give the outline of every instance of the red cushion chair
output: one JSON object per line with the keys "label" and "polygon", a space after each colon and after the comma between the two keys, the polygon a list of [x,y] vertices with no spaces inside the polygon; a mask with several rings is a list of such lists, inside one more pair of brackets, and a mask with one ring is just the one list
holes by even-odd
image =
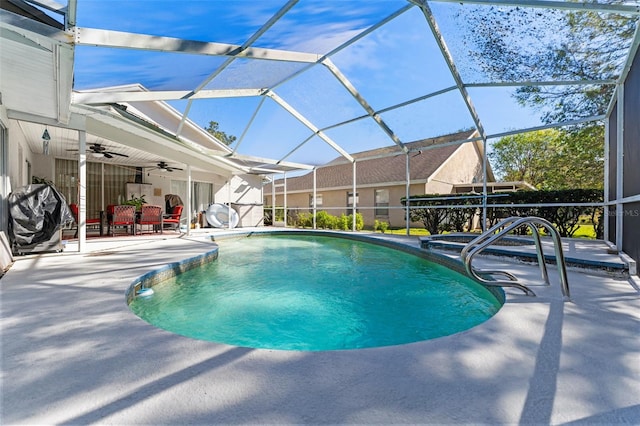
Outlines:
{"label": "red cushion chair", "polygon": [[163,226],[179,231],[180,227],[180,220],[184,205],[177,205],[172,208],[171,213],[164,215],[163,220]]}
{"label": "red cushion chair", "polygon": [[109,216],[109,205],[107,210],[108,214],[108,233],[109,231],[113,237],[115,235],[115,226],[121,226],[126,228],[130,226],[131,228],[131,234],[135,234],[135,224],[136,222],[135,217],[136,213],[135,206],[129,205],[115,205],[111,214]]}
{"label": "red cushion chair", "polygon": [[[102,236],[102,222],[100,218],[85,218],[85,225],[88,227],[98,227]],[[78,231],[78,221],[79,209],[77,204],[71,203],[69,206],[73,216],[76,223],[76,231],[73,237],[77,237]]]}
{"label": "red cushion chair", "polygon": [[153,205],[142,205],[140,215],[136,220],[136,224],[140,225],[140,233],[142,233],[143,225],[151,225],[152,232],[158,231],[158,229],[161,234],[163,230],[163,210],[161,206]]}

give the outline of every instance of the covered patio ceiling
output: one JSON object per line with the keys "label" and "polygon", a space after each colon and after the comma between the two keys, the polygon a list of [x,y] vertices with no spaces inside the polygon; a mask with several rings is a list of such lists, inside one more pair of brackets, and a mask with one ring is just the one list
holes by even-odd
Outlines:
{"label": "covered patio ceiling", "polygon": [[[392,145],[398,147],[392,155],[408,151],[405,143],[476,127],[482,141],[527,130],[601,120],[604,115],[578,117],[562,122],[540,122],[538,111],[518,107],[512,99],[514,88],[574,86],[580,90],[620,83],[626,64],[640,42],[637,26],[640,6],[636,1],[608,1],[582,2],[514,0],[408,0],[334,2],[266,0],[256,3],[187,1],[99,2],[72,0],[65,4],[48,0],[32,1],[10,0],[11,4],[34,7],[60,23],[59,30],[50,22],[31,22],[1,10],[3,31],[24,37],[28,32],[30,45],[38,42],[33,34],[44,34],[53,41],[54,70],[39,73],[36,78],[56,77],[52,91],[32,97],[3,92],[9,103],[10,118],[21,120],[21,128],[36,153],[41,142],[42,124],[51,124],[53,155],[67,157],[77,148],[74,120],[84,121],[88,145],[99,142],[129,157],[117,157],[118,162],[142,166],[164,160],[207,170],[214,166],[230,171],[263,174],[313,168],[340,156],[354,162],[353,153]],[[471,30],[463,18],[495,9],[516,32],[508,36],[518,39],[518,28],[540,25],[540,39],[531,37],[531,31],[522,34],[531,50],[551,45],[564,46],[566,31],[553,25],[575,11],[588,11],[612,20],[621,15],[635,20],[635,34],[621,49],[624,53],[607,68],[609,73],[579,80],[533,74],[527,79],[497,80],[477,66]],[[118,116],[117,106],[127,106],[138,112],[164,101],[177,113],[176,126],[142,130],[143,125]],[[191,135],[194,125],[201,130],[214,120],[224,133],[237,137],[228,147]],[[535,10],[530,22],[518,22],[514,17],[520,9]],[[608,49],[608,45],[584,38],[585,49]],[[56,116],[47,116],[37,107],[45,102],[55,106]]]}

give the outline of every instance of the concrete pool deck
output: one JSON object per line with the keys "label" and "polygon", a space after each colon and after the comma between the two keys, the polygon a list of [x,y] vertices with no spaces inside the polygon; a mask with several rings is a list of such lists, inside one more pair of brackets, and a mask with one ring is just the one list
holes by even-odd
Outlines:
{"label": "concrete pool deck", "polygon": [[[505,268],[530,281],[538,297],[526,297],[517,290],[506,289],[507,303],[492,319],[468,331],[433,340],[398,346],[348,351],[302,352],[251,349],[189,339],[155,328],[132,314],[125,303],[125,291],[135,278],[166,264],[198,255],[213,248],[205,232],[186,237],[172,234],[88,240],[88,253],[73,253],[73,244],[62,254],[20,256],[0,281],[2,389],[0,424],[320,424],[567,424],[640,424],[640,294],[627,280],[602,274],[568,271],[573,300],[563,303],[556,268],[549,266],[551,287],[539,285],[538,267],[496,259],[479,259],[484,263]],[[420,244],[417,238],[403,238],[410,245]]]}

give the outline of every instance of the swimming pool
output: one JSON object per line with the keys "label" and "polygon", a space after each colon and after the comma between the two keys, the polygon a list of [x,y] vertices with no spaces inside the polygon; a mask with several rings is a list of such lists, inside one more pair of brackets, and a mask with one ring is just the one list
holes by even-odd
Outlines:
{"label": "swimming pool", "polygon": [[144,320],[162,329],[193,338],[255,348],[314,351],[361,348],[402,344],[450,335],[470,328],[485,321],[500,309],[502,303],[494,293],[469,278],[431,261],[384,246],[350,239],[316,235],[270,235],[221,241],[217,260],[164,281],[154,287],[154,296],[133,298],[130,309]]}

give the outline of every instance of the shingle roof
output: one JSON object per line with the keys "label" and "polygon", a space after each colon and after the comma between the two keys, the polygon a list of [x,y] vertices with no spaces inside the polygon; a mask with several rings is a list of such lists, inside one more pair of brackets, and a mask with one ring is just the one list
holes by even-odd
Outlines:
{"label": "shingle roof", "polygon": [[[406,178],[406,156],[397,145],[351,154],[356,160],[356,185],[386,184],[394,182],[404,182]],[[447,145],[410,154],[410,177],[412,181],[426,180],[459,148],[459,144]],[[323,166],[318,167],[316,171],[316,181],[317,189],[322,189],[351,186],[353,177],[353,165],[349,162],[345,163],[344,159],[340,157]],[[475,130],[470,130],[444,136],[422,140],[405,144],[409,150],[415,150],[435,144],[440,144],[468,139],[474,134]],[[287,192],[313,190],[313,172],[297,177],[287,178]],[[272,192],[269,184],[265,188],[266,193]],[[360,159],[379,156],[384,157],[366,159],[358,161]],[[394,156],[384,156],[395,152],[398,153]],[[276,181],[276,185],[282,183],[282,179]]]}

